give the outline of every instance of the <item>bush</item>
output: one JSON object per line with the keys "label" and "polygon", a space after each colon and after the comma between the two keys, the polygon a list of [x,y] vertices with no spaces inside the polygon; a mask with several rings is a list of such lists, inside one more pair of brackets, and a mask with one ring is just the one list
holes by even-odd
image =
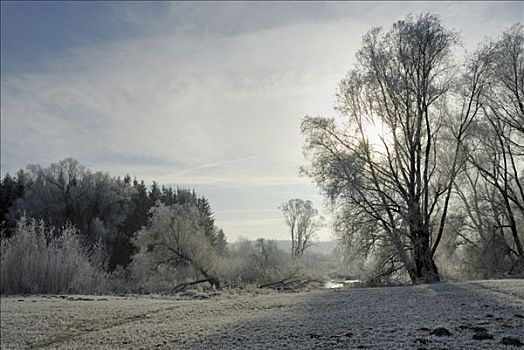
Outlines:
{"label": "bush", "polygon": [[321,283],[325,275],[324,271],[320,270],[314,259],[294,259],[286,252],[278,248],[276,242],[269,240],[259,239],[254,242],[245,240],[238,243],[236,247],[232,249],[229,254],[221,259],[217,265],[220,277],[223,281],[225,286],[236,288],[256,287],[265,286],[275,288],[299,288],[313,281]]}
{"label": "bush", "polygon": [[18,222],[13,236],[1,240],[1,268],[0,291],[3,294],[73,293],[98,294],[105,291],[107,279],[106,273],[101,272],[100,264],[101,252],[95,247],[90,254],[81,246],[76,229],[68,224],[58,231],[48,227],[43,222],[32,219],[21,218]]}

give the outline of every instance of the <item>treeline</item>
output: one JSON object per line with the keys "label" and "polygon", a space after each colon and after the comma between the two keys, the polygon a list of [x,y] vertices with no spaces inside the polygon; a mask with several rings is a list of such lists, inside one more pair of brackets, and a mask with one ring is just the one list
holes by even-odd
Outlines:
{"label": "treeline", "polygon": [[208,200],[202,196],[198,196],[195,191],[185,188],[160,187],[155,181],[149,189],[143,180],[132,179],[128,174],[123,178],[115,177],[103,172],[91,172],[74,159],[69,158],[44,168],[39,165],[30,165],[24,170],[19,170],[15,177],[7,174],[1,179],[0,186],[1,204],[0,208],[1,228],[3,237],[9,238],[15,231],[17,221],[22,217],[41,219],[49,226],[59,228],[69,225],[75,226],[83,245],[89,248],[99,244],[107,255],[106,270],[113,271],[119,266],[124,267],[128,266],[137,249],[133,242],[133,234],[148,224],[149,211],[159,202],[169,206],[176,204],[193,204],[198,210],[198,218],[211,245],[217,249],[224,250],[226,245],[224,233],[214,225],[213,212]]}
{"label": "treeline", "polygon": [[243,288],[247,286],[284,288],[323,281],[317,263],[310,261],[294,259],[288,253],[278,249],[273,242],[261,239],[255,242],[245,241],[237,247],[229,249],[224,231],[215,226],[212,209],[207,199],[188,189],[160,186],[155,182],[149,189],[144,182],[130,177],[113,177],[106,173],[90,171],[73,159],[69,158],[44,168],[38,165],[29,165],[26,170],[20,170],[15,177],[5,174],[0,183],[2,225],[1,254],[1,277],[0,290],[2,294],[33,293],[122,293],[179,292],[189,288]]}

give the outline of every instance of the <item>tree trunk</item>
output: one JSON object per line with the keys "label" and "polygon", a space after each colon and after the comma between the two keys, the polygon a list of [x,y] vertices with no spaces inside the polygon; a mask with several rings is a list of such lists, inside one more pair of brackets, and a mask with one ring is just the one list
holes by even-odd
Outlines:
{"label": "tree trunk", "polygon": [[524,259],[524,249],[521,242],[518,234],[517,225],[513,212],[513,210],[509,201],[507,192],[502,192],[502,196],[503,198],[507,216],[512,235],[515,245],[518,254],[520,259]]}
{"label": "tree trunk", "polygon": [[[196,267],[207,280],[211,285],[217,289],[221,289],[219,288],[221,287],[219,278],[216,275],[212,274],[211,274],[203,268],[201,267]],[[195,266],[197,265],[195,264],[194,264]]]}
{"label": "tree trunk", "polygon": [[435,283],[440,282],[440,277],[437,266],[435,264],[429,240],[429,235],[425,232],[418,231],[415,235],[413,242],[413,257],[414,267],[412,271],[408,271],[413,284]]}
{"label": "tree trunk", "polygon": [[213,276],[208,278],[209,280],[208,282],[214,287],[217,289],[220,289],[221,287],[220,282],[218,277]]}

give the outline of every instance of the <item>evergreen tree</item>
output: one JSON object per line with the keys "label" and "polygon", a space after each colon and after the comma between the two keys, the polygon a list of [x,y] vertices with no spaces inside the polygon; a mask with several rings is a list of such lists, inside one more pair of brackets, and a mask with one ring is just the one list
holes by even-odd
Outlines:
{"label": "evergreen tree", "polygon": [[171,205],[175,203],[174,194],[173,188],[169,187],[162,186],[162,202],[166,205]]}
{"label": "evergreen tree", "polygon": [[151,189],[149,193],[149,200],[151,203],[151,205],[155,205],[157,201],[161,200],[162,198],[162,192],[159,187],[157,182],[153,181],[153,183]]}
{"label": "evergreen tree", "polygon": [[200,214],[200,224],[203,229],[205,234],[212,246],[216,248],[217,239],[215,230],[213,213],[210,205],[208,201],[205,197],[201,197],[196,200],[196,205]]}
{"label": "evergreen tree", "polygon": [[9,220],[8,215],[9,208],[12,206],[17,197],[17,182],[10,174],[6,174],[4,178],[0,182],[0,224],[2,228],[6,230],[6,235],[10,235],[8,221]]}
{"label": "evergreen tree", "polygon": [[223,230],[222,229],[218,229],[216,236],[216,244],[215,249],[218,255],[223,256],[227,253],[228,247],[228,243],[226,239],[226,237]]}

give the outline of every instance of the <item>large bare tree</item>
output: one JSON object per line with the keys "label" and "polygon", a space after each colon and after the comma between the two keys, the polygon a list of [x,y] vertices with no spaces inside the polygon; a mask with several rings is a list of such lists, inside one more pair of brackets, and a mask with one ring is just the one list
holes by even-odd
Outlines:
{"label": "large bare tree", "polygon": [[[518,24],[505,31],[497,41],[485,44],[482,53],[489,65],[489,84],[482,95],[482,113],[476,125],[474,135],[468,139],[468,161],[478,173],[473,176],[481,178],[484,185],[482,195],[485,199],[490,193],[493,208],[490,212],[493,222],[492,235],[502,233],[503,239],[509,232],[510,250],[516,258],[514,265],[524,269],[523,233],[519,231],[519,220],[524,225],[524,73],[524,32],[522,24]],[[474,196],[462,196],[466,206],[473,207],[478,206],[478,195]],[[472,191],[479,192],[478,188],[472,188]],[[479,228],[479,232],[486,228]],[[456,188],[459,193],[462,189]]]}
{"label": "large bare tree", "polygon": [[462,72],[454,62],[452,53],[458,42],[457,34],[443,27],[438,17],[428,14],[416,18],[408,17],[395,23],[389,31],[374,27],[364,36],[362,47],[358,53],[356,66],[339,85],[337,109],[342,117],[338,120],[326,118],[306,116],[302,124],[302,131],[306,137],[305,151],[312,165],[304,170],[314,179],[338,210],[339,218],[336,229],[347,242],[381,257],[383,266],[390,274],[401,269],[406,271],[413,283],[428,283],[440,281],[440,277],[434,257],[445,227],[454,179],[463,166],[465,159],[462,143],[468,129],[480,110],[480,93],[485,85],[487,64],[481,55],[474,55],[467,63],[467,72]]}
{"label": "large bare tree", "polygon": [[304,255],[305,250],[313,244],[313,236],[320,227],[321,225],[321,219],[318,215],[318,210],[314,208],[312,202],[308,200],[296,199],[291,199],[281,205],[280,210],[281,208],[286,223],[290,230],[291,238],[291,255],[294,257],[300,257]]}

